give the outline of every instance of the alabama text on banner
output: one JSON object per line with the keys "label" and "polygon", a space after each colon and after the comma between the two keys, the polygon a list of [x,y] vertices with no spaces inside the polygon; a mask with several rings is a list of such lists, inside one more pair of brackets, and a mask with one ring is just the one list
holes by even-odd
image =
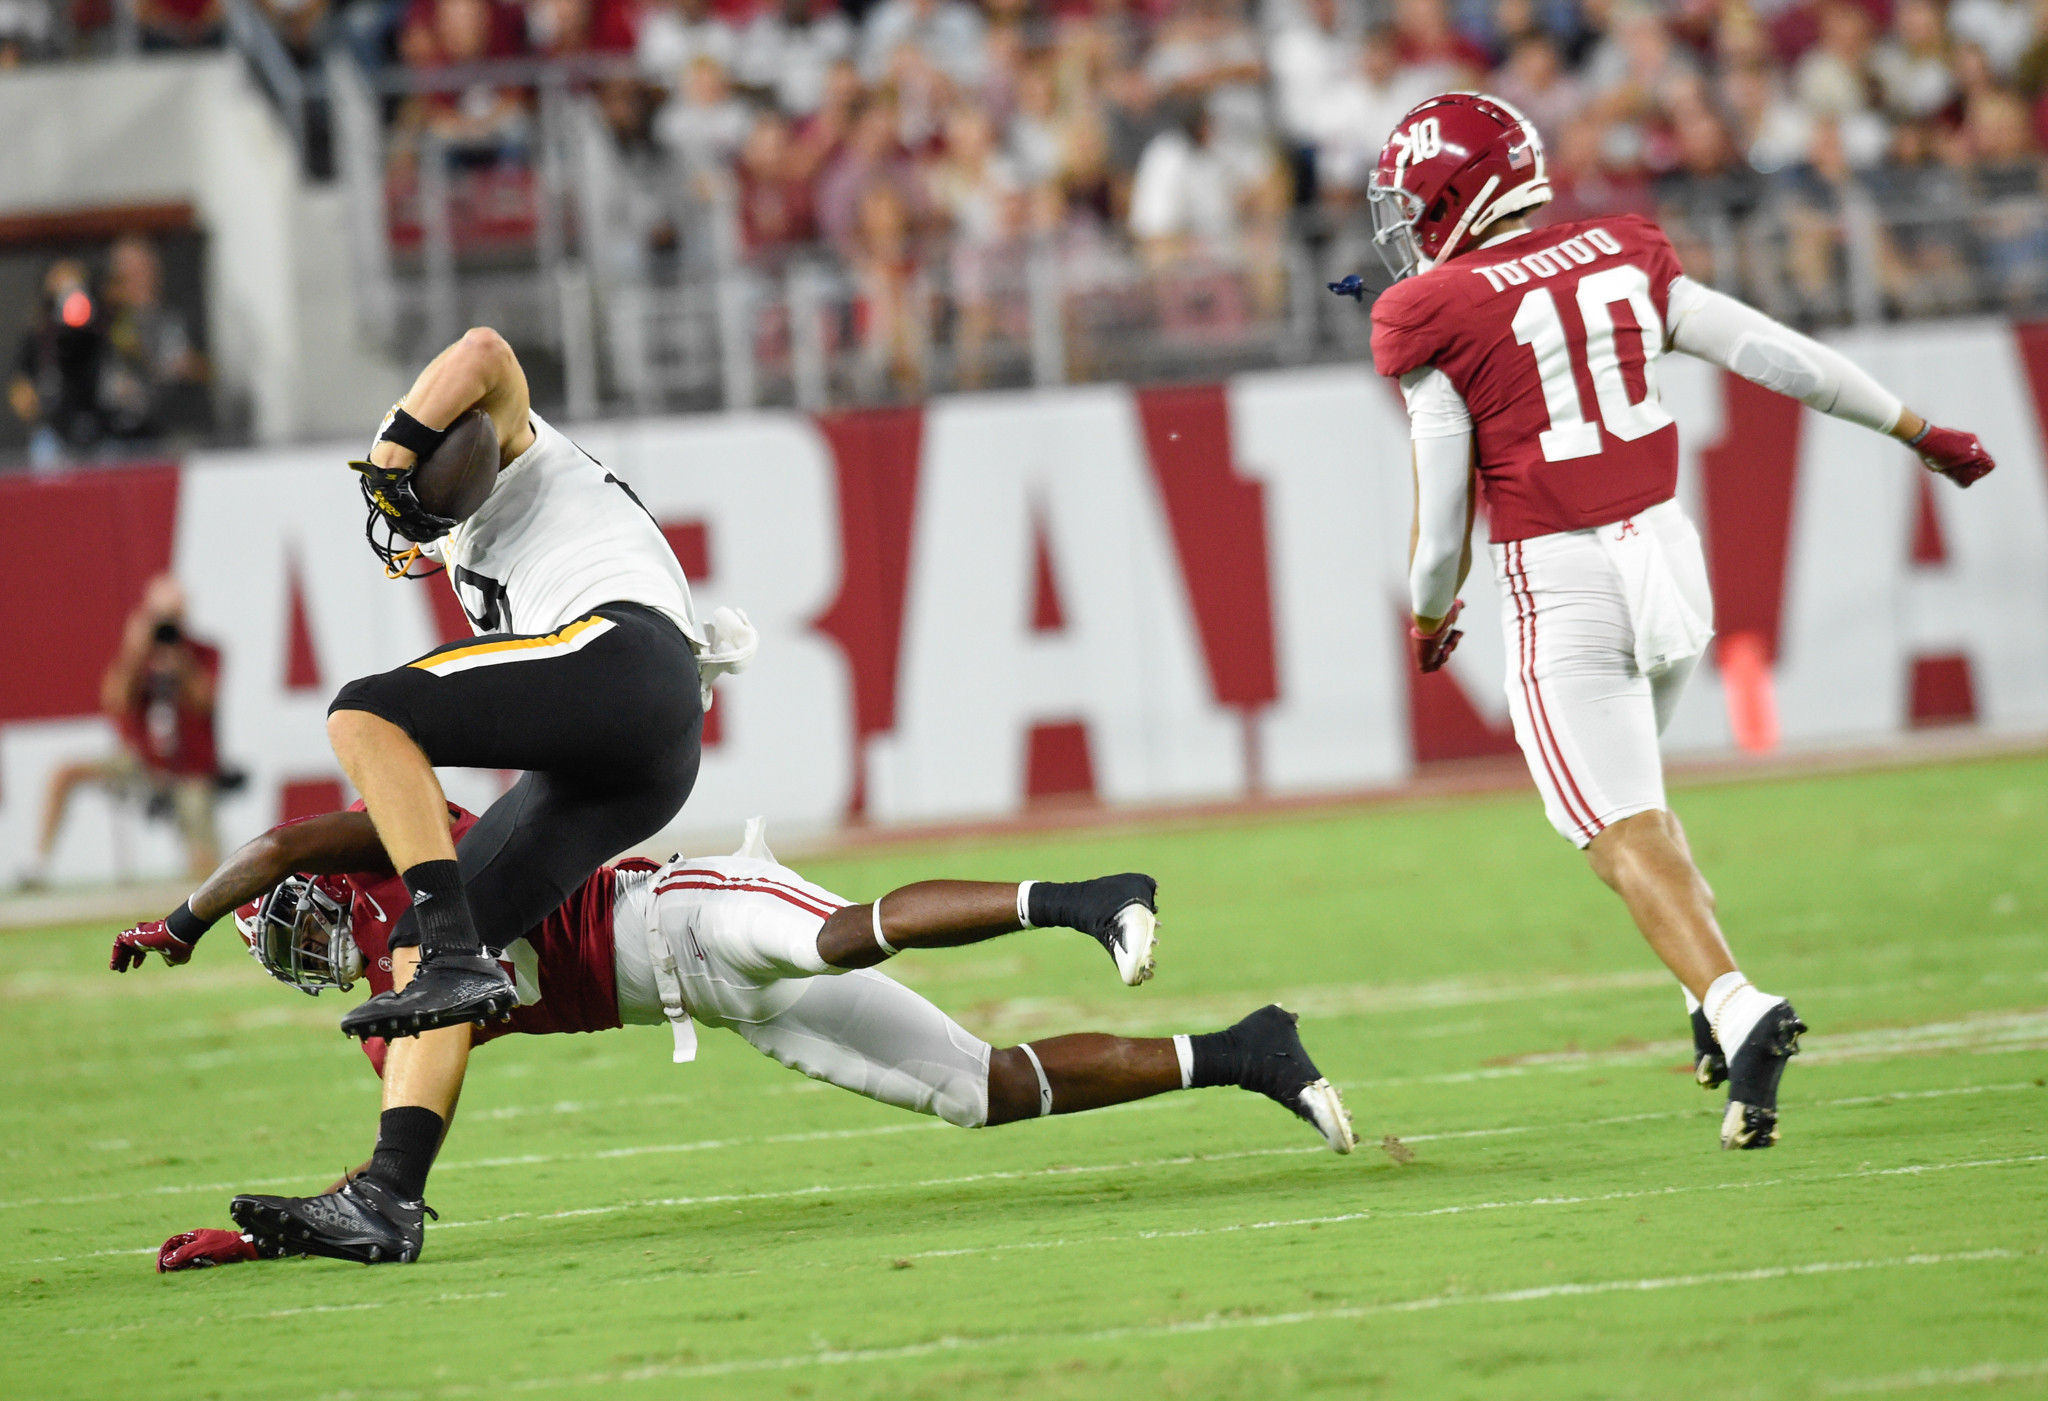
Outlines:
{"label": "alabama text on banner", "polygon": [[[1483,562],[1466,588],[1465,643],[1444,675],[1414,678],[1402,645],[1411,481],[1399,398],[1364,368],[1248,374],[1221,386],[1136,389],[1118,386],[950,397],[922,407],[810,417],[788,412],[582,424],[570,436],[632,486],[669,535],[706,613],[723,603],[747,608],[762,637],[756,666],[720,684],[698,789],[673,830],[703,834],[763,812],[785,829],[998,817],[1059,794],[1146,805],[1264,793],[1344,792],[1398,782],[1429,761],[1509,751],[1497,599]],[[1685,443],[1680,496],[1707,536],[1723,648],[1735,637],[1765,662],[1785,745],[1859,744],[1937,718],[2015,730],[2048,726],[2048,489],[2039,406],[2048,391],[2048,330],[1985,320],[1863,336],[1842,346],[1938,421],[1970,424],[2002,469],[1968,493],[1928,477],[1904,449],[1678,356],[1664,362],[1663,387]],[[220,748],[252,781],[221,808],[227,842],[341,796],[322,721],[335,687],[468,632],[445,582],[386,582],[362,540],[362,505],[342,447],[200,454],[180,463],[0,482],[0,567],[14,641],[0,680],[0,843],[26,851],[52,770],[113,748],[113,726],[97,714],[98,678],[145,578],[170,567],[187,587],[191,630],[223,647]],[[60,879],[101,875],[118,840],[136,870],[175,869],[173,836],[88,799],[80,802],[56,858]],[[1721,672],[1703,668],[1666,738],[1671,752],[1717,750],[1732,743]],[[449,775],[451,795],[475,806],[500,791],[500,774]]]}

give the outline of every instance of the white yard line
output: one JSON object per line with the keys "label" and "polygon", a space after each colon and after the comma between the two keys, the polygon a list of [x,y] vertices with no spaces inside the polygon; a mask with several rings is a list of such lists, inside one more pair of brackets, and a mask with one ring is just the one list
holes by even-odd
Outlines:
{"label": "white yard line", "polygon": [[1963,1368],[1943,1369],[1924,1368],[1888,1376],[1852,1379],[1824,1379],[1820,1384],[1822,1390],[1832,1394],[1872,1393],[1967,1385],[1988,1385],[2048,1377],[2048,1359],[2027,1362],[2009,1363],[1990,1361]]}
{"label": "white yard line", "polygon": [[[509,1156],[438,1164],[437,1173],[698,1152],[768,1144],[789,1144],[894,1135],[907,1132],[944,1131],[951,1126],[930,1118],[911,1122],[852,1129],[634,1146],[572,1154]],[[312,1183],[328,1179],[325,1172],[224,1182],[163,1185],[126,1191],[0,1202],[0,1209],[80,1205],[145,1196],[244,1191],[256,1188]],[[1717,1106],[1548,1124],[1500,1126],[1398,1136],[1408,1144],[1551,1132],[1563,1127],[1579,1129],[1676,1119],[1717,1117]],[[2013,1082],[1802,1102],[1786,1101],[1787,1112],[1988,1093],[2025,1091],[2039,1088],[2031,1082]],[[1158,1161],[1165,1166],[1246,1156],[1233,1154],[1183,1156]],[[1134,1110],[1171,1103],[1167,1096],[1114,1108]],[[1273,1153],[1315,1153],[1318,1146],[1254,1151],[1251,1156]],[[797,1194],[808,1195],[821,1190],[867,1190],[863,1188],[804,1188]],[[1136,1165],[1118,1163],[1111,1171]],[[956,1181],[985,1180],[979,1176]]]}
{"label": "white yard line", "polygon": [[[919,1252],[901,1258],[938,1258],[1008,1251],[1179,1239],[1273,1229],[1315,1227],[1366,1220],[1424,1219],[1489,1211],[1592,1204],[1706,1192],[1809,1185],[1833,1181],[1916,1176],[1951,1171],[2048,1163],[2048,1153],[2000,1158],[1899,1166],[1690,1186],[1681,1185],[1584,1196],[1552,1196],[1458,1204],[1419,1209],[1366,1211],[1215,1227],[974,1246]],[[427,1231],[489,1226],[518,1221],[567,1219],[645,1209],[750,1203],[859,1192],[920,1189],[1084,1175],[1269,1156],[1290,1156],[1327,1151],[1319,1147],[1295,1147],[1190,1157],[977,1174],[908,1182],[816,1186],[772,1191],[666,1198],[541,1213],[518,1212],[468,1221],[445,1221],[428,1224]],[[15,1265],[56,1263],[105,1256],[155,1253],[156,1247],[96,1251],[74,1257],[49,1257],[8,1263]],[[779,1268],[804,1268],[803,1263]]]}
{"label": "white yard line", "polygon": [[949,1336],[896,1347],[816,1351],[771,1358],[754,1358],[685,1366],[656,1366],[577,1376],[486,1383],[481,1389],[540,1390],[578,1388],[894,1361],[1008,1347],[1030,1347],[1043,1353],[1090,1344],[1361,1320],[1379,1316],[1426,1312],[1440,1309],[1537,1303],[1556,1299],[1755,1283],[1832,1274],[2021,1259],[2030,1252],[1996,1248],[1977,1251],[1852,1260],[1819,1261],[1750,1270],[1556,1284],[1478,1294],[1448,1294],[1376,1304],[1266,1315],[1213,1315],[1196,1320],[1075,1332],[1041,1331],[974,1337]]}

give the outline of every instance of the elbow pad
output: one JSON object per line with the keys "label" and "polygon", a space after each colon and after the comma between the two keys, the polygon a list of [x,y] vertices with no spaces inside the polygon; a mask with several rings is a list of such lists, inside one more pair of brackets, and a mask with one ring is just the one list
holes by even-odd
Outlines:
{"label": "elbow pad", "polygon": [[1671,284],[1669,301],[1671,347],[1718,365],[1764,388],[1797,399],[1822,412],[1885,433],[1895,426],[1903,409],[1900,400],[1847,357],[1732,298],[1680,276]]}

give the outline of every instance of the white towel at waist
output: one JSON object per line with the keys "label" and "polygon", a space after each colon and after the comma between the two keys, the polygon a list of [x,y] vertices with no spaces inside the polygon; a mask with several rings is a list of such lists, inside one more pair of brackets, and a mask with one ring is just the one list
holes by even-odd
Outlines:
{"label": "white towel at waist", "polygon": [[1660,537],[1663,513],[1682,515],[1676,501],[1667,501],[1625,520],[1598,528],[1595,534],[1620,580],[1632,624],[1636,667],[1645,676],[1656,677],[1677,664],[1703,654],[1714,634],[1712,628],[1684,598]]}

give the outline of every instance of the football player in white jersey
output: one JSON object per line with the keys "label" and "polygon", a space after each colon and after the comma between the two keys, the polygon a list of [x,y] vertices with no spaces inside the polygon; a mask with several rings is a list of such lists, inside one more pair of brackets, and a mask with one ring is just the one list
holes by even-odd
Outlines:
{"label": "football player in white jersey", "polygon": [[[381,428],[362,471],[375,525],[381,514],[419,547],[402,555],[379,549],[402,573],[419,553],[440,560],[477,636],[342,687],[329,709],[329,737],[410,894],[413,913],[394,942],[420,944],[420,961],[413,981],[358,1006],[342,1023],[350,1036],[401,1038],[507,1014],[516,1003],[514,985],[484,947],[502,947],[536,924],[606,860],[659,831],[682,807],[697,777],[703,708],[713,674],[741,669],[752,655],[753,635],[743,616],[723,609],[708,627],[697,619],[684,573],[658,526],[631,490],[532,411],[525,376],[509,345],[494,331],[474,328],[430,362]],[[413,467],[427,461],[474,408],[488,415],[499,445],[498,472],[481,504],[459,522],[425,513],[410,486]],[[522,770],[523,776],[456,846],[433,768],[447,766]]]}
{"label": "football player in white jersey", "polygon": [[[1031,928],[1077,928],[1101,941],[1126,985],[1150,977],[1155,937],[1154,881],[1135,872],[1074,883],[926,881],[893,890],[871,904],[852,904],[775,861],[755,821],[733,856],[601,867],[564,907],[508,951],[524,987],[511,1032],[589,1032],[625,1024],[672,1024],[677,1062],[695,1058],[695,1024],[731,1030],[780,1063],[859,1094],[969,1128],[1116,1105],[1184,1088],[1231,1085],[1267,1095],[1310,1124],[1337,1153],[1350,1152],[1356,1142],[1342,1101],[1302,1046],[1293,1015],[1269,1004],[1222,1032],[1142,1039],[1083,1032],[995,1048],[874,966],[904,950],[965,946]],[[366,978],[375,985],[397,903],[389,863],[363,815],[348,811],[277,828],[234,855],[192,898],[209,922],[251,899],[236,918],[253,955],[278,978],[312,992]],[[460,1058],[385,1059],[385,1097],[433,1107],[403,1110],[436,1137],[413,1146],[381,1127],[375,1157],[333,1190],[316,1197],[237,1196],[229,1210],[246,1233],[188,1232],[167,1243],[159,1268],[172,1269],[285,1254],[313,1254],[372,1263],[416,1261],[423,1243],[424,1193],[441,1129],[453,1114],[473,1034],[465,1024],[435,1034],[459,1039]],[[155,921],[124,932],[113,946],[116,972],[140,965],[151,951],[182,964],[191,953]],[[402,979],[413,950],[396,950],[391,976]]]}

